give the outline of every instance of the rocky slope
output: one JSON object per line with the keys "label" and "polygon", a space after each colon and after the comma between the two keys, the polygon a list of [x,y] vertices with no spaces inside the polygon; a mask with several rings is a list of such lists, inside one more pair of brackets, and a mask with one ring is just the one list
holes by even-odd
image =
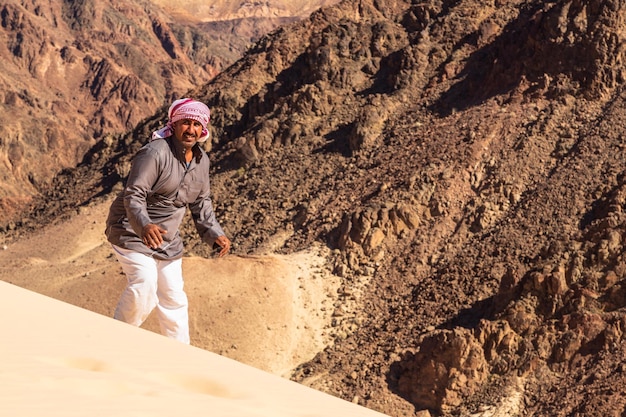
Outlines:
{"label": "rocky slope", "polygon": [[[439,1],[415,4],[401,1],[348,0],[262,38],[243,58],[193,93],[213,108],[214,141],[209,144],[214,165],[213,185],[218,216],[235,243],[235,253],[251,253],[270,242],[288,253],[321,242],[334,250],[328,261],[342,281],[334,314],[333,344],[293,371],[293,380],[394,416],[622,415],[626,410],[626,371],[622,362],[626,349],[626,273],[624,249],[626,193],[624,129],[626,125],[621,19],[626,6],[616,1]],[[91,148],[82,164],[57,176],[20,227],[5,238],[17,238],[51,219],[70,217],[76,210],[120,189],[131,157],[165,116],[162,110],[125,135],[105,137]],[[187,250],[199,255],[206,251],[189,232]]]}
{"label": "rocky slope", "polygon": [[[0,204],[2,221],[13,220],[15,208],[28,202],[61,169],[74,166],[82,160],[86,151],[105,135],[125,132],[172,100],[185,94],[189,89],[205,83],[241,56],[251,42],[289,20],[300,19],[300,14],[278,17],[262,5],[241,4],[226,10],[216,10],[210,18],[220,22],[212,23],[209,18],[199,22],[174,18],[152,2],[121,0],[98,2],[90,0],[77,2],[57,1],[51,2],[10,0],[0,5],[0,161]],[[311,1],[311,8],[325,3]],[[180,3],[172,12],[182,11]],[[254,11],[254,19],[245,18]]]}

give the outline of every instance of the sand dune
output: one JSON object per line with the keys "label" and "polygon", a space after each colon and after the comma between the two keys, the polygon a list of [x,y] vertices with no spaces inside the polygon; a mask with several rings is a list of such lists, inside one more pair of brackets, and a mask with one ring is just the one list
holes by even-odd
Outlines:
{"label": "sand dune", "polygon": [[[329,332],[333,301],[337,294],[338,279],[323,268],[324,260],[320,248],[287,256],[268,253],[257,256],[239,256],[235,254],[222,258],[209,259],[198,257],[186,257],[183,261],[185,284],[190,304],[190,332],[192,345],[220,354],[275,374],[284,375],[297,365],[311,358],[330,341]],[[126,280],[103,234],[104,224],[109,202],[81,209],[80,214],[69,221],[47,227],[0,250],[0,280],[111,317]],[[142,327],[158,333],[158,324],[153,314]]]}
{"label": "sand dune", "polygon": [[43,228],[35,234],[8,244],[0,253],[0,316],[4,333],[0,346],[0,416],[113,416],[203,415],[222,416],[367,416],[380,414],[292,382],[284,378],[293,367],[311,358],[328,343],[333,299],[336,295],[337,279],[324,269],[321,248],[287,256],[265,253],[255,256],[230,255],[219,259],[188,257],[182,261],[190,304],[190,326],[192,346],[187,346],[159,335],[156,320],[151,316],[141,329],[111,319],[118,298],[125,285],[125,278],[102,233],[108,202],[81,209],[72,220]]}
{"label": "sand dune", "polygon": [[0,366],[0,415],[7,416],[151,416],[180,415],[243,416],[376,416],[381,414],[311,389],[255,368],[192,346],[188,346],[143,329],[139,329],[89,311],[21,288],[4,282],[0,282],[0,314],[4,334],[0,349],[3,360]]}

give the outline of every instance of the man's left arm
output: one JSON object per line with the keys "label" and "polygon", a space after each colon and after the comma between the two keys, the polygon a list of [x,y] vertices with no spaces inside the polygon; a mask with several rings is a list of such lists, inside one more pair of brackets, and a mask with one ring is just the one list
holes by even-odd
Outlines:
{"label": "man's left arm", "polygon": [[231,245],[230,241],[223,230],[216,217],[211,197],[209,181],[207,181],[196,201],[189,205],[193,220],[196,228],[203,242],[212,247],[216,243],[221,249],[219,253],[220,257],[225,255],[229,252]]}

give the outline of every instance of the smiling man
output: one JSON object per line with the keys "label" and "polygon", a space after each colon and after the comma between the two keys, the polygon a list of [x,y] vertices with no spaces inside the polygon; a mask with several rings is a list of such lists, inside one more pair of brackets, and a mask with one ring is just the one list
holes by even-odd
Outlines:
{"label": "smiling man", "polygon": [[217,221],[210,196],[209,173],[209,158],[199,144],[208,139],[209,108],[204,103],[188,98],[173,101],[168,112],[168,122],[164,127],[152,134],[151,141],[140,149],[134,157],[126,185],[111,205],[106,224],[106,236],[129,282],[118,303],[114,318],[139,327],[156,307],[162,334],[189,344],[188,303],[183,287],[182,265],[183,245],[179,230],[188,206],[198,232],[205,243],[220,246],[219,256],[225,256],[230,249],[231,243]]}

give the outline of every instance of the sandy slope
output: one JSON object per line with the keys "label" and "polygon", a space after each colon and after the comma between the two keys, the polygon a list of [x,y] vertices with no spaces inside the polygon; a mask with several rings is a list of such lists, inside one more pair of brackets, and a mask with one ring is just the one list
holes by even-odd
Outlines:
{"label": "sandy slope", "polygon": [[[232,255],[220,259],[184,258],[183,266],[190,303],[190,325],[192,345],[220,354],[275,374],[283,375],[298,364],[310,359],[327,343],[330,317],[337,284],[336,278],[323,270],[322,250],[313,250],[288,256],[266,254],[252,257]],[[71,304],[111,317],[118,298],[125,284],[125,278],[103,235],[104,222],[109,202],[85,208],[70,221],[42,229],[35,235],[6,246],[0,253],[0,279]],[[143,326],[158,333],[158,324],[153,314]]]}
{"label": "sandy slope", "polygon": [[160,416],[183,415],[296,417],[301,416],[383,416],[378,413],[204,350],[182,344],[145,330],[135,328],[103,316],[0,281],[0,320],[4,335],[0,348],[0,415],[7,416]]}

